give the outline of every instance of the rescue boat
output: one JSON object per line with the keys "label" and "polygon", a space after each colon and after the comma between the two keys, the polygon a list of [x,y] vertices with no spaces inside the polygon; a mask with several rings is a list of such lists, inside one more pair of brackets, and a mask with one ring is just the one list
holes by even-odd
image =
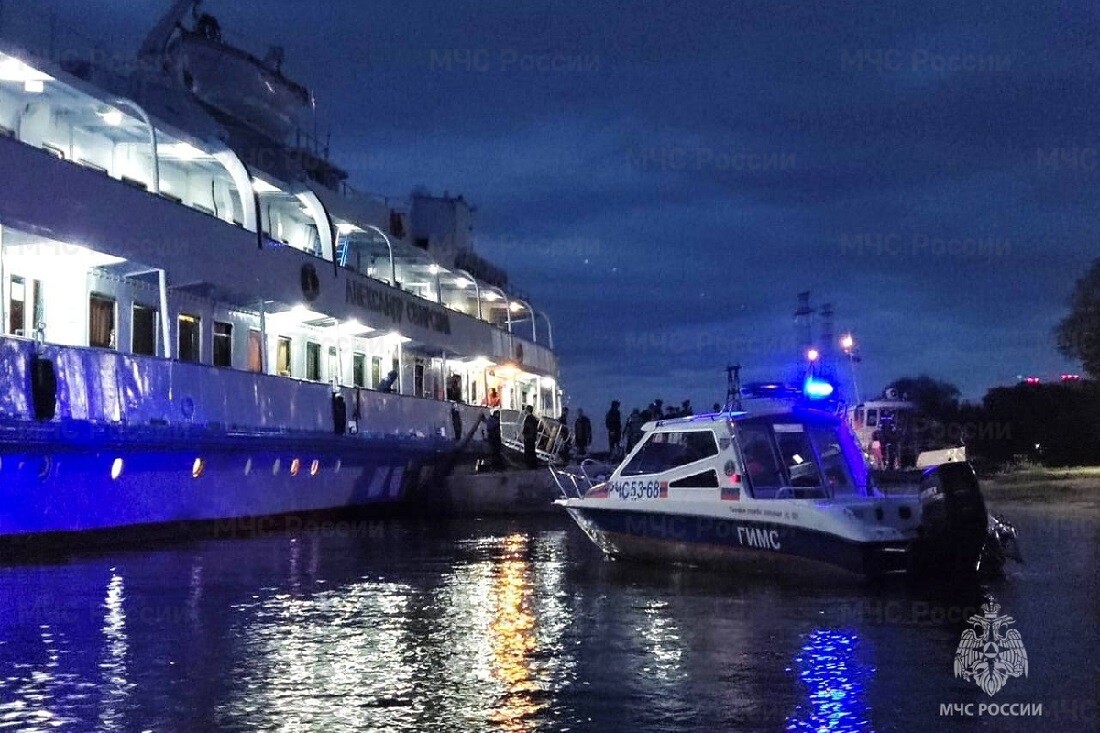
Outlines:
{"label": "rescue boat", "polygon": [[864,578],[902,574],[962,577],[1001,570],[1006,557],[1017,557],[1014,527],[988,513],[975,473],[969,463],[957,462],[926,468],[917,487],[888,495],[877,488],[847,422],[838,414],[803,403],[780,405],[773,400],[761,410],[738,410],[646,423],[642,440],[605,481],[557,501],[609,558],[670,562],[695,565],[721,564],[766,571],[795,564],[814,571],[829,567]]}

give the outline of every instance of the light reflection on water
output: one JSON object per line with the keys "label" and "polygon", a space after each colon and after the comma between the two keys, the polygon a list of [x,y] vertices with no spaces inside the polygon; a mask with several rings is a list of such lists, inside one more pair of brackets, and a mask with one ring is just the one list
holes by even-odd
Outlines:
{"label": "light reflection on water", "polygon": [[873,668],[861,661],[860,639],[853,633],[828,629],[816,629],[810,633],[795,660],[798,676],[806,690],[806,700],[799,704],[787,723],[787,730],[802,733],[829,731],[840,733],[853,733],[873,730],[865,694],[865,686],[874,674]]}
{"label": "light reflection on water", "polygon": [[[233,675],[233,691],[217,717],[260,728],[283,731],[322,730],[333,724],[355,730],[379,727],[465,730],[475,727],[514,731],[535,730],[537,714],[546,707],[552,678],[566,666],[552,650],[561,646],[557,637],[567,626],[560,590],[560,569],[551,562],[537,573],[530,557],[535,545],[529,535],[481,538],[469,547],[481,559],[452,568],[435,588],[425,589],[377,578],[363,578],[337,590],[308,593],[274,593],[234,607],[233,613],[240,621],[231,635],[244,641]],[[299,552],[291,552],[291,589],[301,588]],[[536,598],[536,585],[548,592],[540,603]]]}
{"label": "light reflection on water", "polygon": [[[884,589],[603,562],[586,537],[565,523],[380,523],[357,535],[309,533],[158,548],[39,566],[0,567],[0,731],[76,730],[492,731],[872,730],[921,730],[938,723],[938,707],[971,690],[953,677],[953,657],[962,627],[936,622],[938,603]],[[1086,670],[1099,653],[1095,638],[1083,638],[1073,621],[1094,614],[1098,598],[1096,580],[1082,582],[1076,574],[1096,549],[1095,523],[1030,527],[1028,566],[997,590],[1017,620],[1034,658],[1025,693],[1036,702],[1092,700],[1095,678],[1057,670]],[[872,660],[902,660],[875,670]],[[1081,542],[1058,542],[1075,531]]]}
{"label": "light reflection on water", "polygon": [[102,701],[98,729],[106,731],[125,731],[124,707],[134,686],[129,680],[127,656],[129,647],[126,625],[126,613],[124,608],[125,590],[123,576],[112,572],[103,606],[105,610],[102,633],[104,638],[103,658],[100,664]]}

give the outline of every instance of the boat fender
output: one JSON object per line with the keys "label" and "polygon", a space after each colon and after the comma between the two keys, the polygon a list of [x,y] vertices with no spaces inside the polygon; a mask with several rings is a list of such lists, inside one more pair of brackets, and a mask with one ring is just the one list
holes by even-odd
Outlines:
{"label": "boat fender", "polygon": [[44,422],[52,420],[56,416],[58,381],[53,362],[43,357],[36,356],[32,357],[31,370],[32,392],[35,419]]}
{"label": "boat fender", "polygon": [[345,400],[342,394],[334,393],[332,397],[332,412],[334,431],[336,435],[344,435],[347,429],[347,408]]}

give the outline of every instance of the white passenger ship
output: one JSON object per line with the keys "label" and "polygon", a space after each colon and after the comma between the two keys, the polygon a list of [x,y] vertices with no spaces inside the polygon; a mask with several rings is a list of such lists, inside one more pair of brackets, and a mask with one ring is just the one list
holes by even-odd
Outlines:
{"label": "white passenger ship", "polygon": [[452,443],[455,411],[467,427],[491,404],[514,411],[529,403],[546,416],[559,414],[560,397],[550,321],[511,291],[504,273],[473,252],[470,207],[462,197],[416,195],[404,203],[352,191],[340,170],[300,130],[314,106],[310,92],[283,75],[281,51],[260,59],[224,43],[218,23],[187,0],[175,4],[150,34],[129,74],[56,49],[65,41],[39,42],[40,19],[11,2],[0,9],[0,513],[0,538],[296,513],[400,501],[422,467]]}

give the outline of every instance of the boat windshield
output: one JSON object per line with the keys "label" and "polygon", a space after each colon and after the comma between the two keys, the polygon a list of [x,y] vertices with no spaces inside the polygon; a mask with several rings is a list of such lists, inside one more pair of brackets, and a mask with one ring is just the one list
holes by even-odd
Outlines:
{"label": "boat windshield", "polygon": [[718,447],[712,431],[690,431],[664,432],[651,433],[648,439],[620,472],[620,476],[631,476],[659,473],[717,455]]}
{"label": "boat windshield", "polygon": [[757,498],[817,498],[862,494],[860,477],[853,475],[838,426],[822,423],[807,423],[791,418],[782,418],[744,421],[738,425],[741,449],[753,495]]}

